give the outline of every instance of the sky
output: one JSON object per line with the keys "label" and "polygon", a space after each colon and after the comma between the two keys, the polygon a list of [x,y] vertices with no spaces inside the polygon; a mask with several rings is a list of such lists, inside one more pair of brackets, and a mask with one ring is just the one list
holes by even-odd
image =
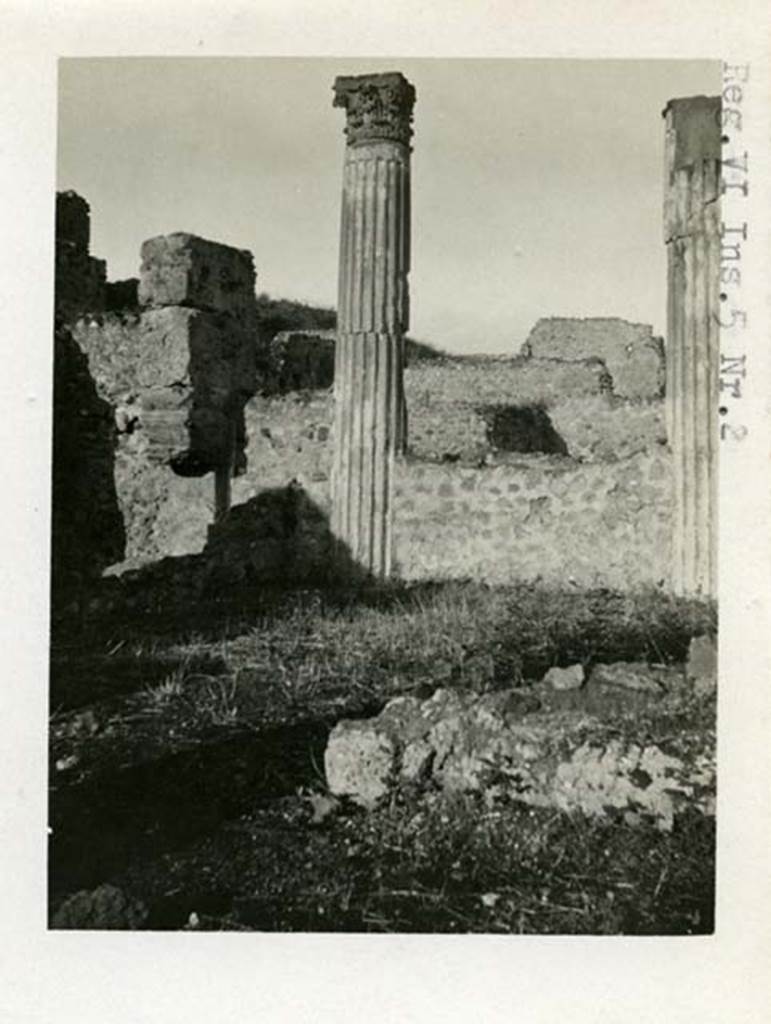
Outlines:
{"label": "sky", "polygon": [[77,190],[91,205],[91,253],[107,260],[110,281],[137,275],[143,239],[182,230],[253,252],[259,292],[332,307],[336,299],[344,112],[331,106],[335,75],[401,70],[416,87],[412,168],[411,336],[455,353],[516,353],[538,318],[546,316],[616,316],[652,324],[655,334],[664,334],[666,266],[662,227],[664,136],[661,112],[669,98],[720,92],[720,63],[692,61],[204,58],[60,59],[57,188]]}

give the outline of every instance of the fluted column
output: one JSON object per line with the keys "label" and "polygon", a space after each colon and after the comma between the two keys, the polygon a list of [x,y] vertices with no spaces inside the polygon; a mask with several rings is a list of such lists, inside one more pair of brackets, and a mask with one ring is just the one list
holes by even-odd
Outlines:
{"label": "fluted column", "polygon": [[666,126],[665,236],[668,258],[666,410],[669,441],[674,461],[675,510],[671,584],[677,594],[717,596],[717,494],[720,234],[719,208],[721,131],[719,97],[698,97],[671,100],[664,111]]}
{"label": "fluted column", "polygon": [[406,409],[403,386],[404,336],[408,328],[408,286],[410,227],[410,143],[415,89],[400,73],[337,78],[334,104],[345,108],[347,117],[342,203],[335,384],[335,416],[332,482],[332,531],[349,557],[374,578],[387,578],[391,571],[392,480],[394,459],[406,445]]}

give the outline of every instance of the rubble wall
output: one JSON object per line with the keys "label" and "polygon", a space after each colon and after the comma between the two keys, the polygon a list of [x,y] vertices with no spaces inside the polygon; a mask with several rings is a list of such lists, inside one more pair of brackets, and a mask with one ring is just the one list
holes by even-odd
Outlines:
{"label": "rubble wall", "polygon": [[653,336],[650,325],[629,322],[619,318],[543,318],[536,323],[523,346],[522,354],[534,358],[546,358],[568,360],[599,358],[605,363],[613,379],[613,392],[619,396],[630,398],[654,398],[662,396],[665,382],[665,367],[664,346],[661,339]]}
{"label": "rubble wall", "polygon": [[407,462],[400,467],[394,505],[395,557],[398,575],[407,580],[432,579],[474,579],[496,584],[519,580],[538,580],[559,585],[600,586],[623,590],[644,585],[658,585],[667,578],[671,524],[671,469],[669,452],[662,448],[610,463],[582,463],[560,457],[526,456],[511,464],[479,468]]}
{"label": "rubble wall", "polygon": [[[669,465],[660,402],[634,403],[600,392],[566,398],[547,407],[552,424],[569,448],[567,456],[490,451],[489,420],[469,403],[432,402],[446,415],[427,419],[426,406],[410,410],[411,456],[398,467],[395,500],[395,553],[398,574],[406,579],[471,578],[495,582],[536,578],[624,588],[657,582],[666,576],[671,511]],[[87,354],[99,394],[110,403],[115,417],[114,489],[125,532],[125,549],[110,571],[138,568],[166,557],[204,552],[214,518],[214,474],[183,478],[153,460],[136,401],[138,352],[143,336],[132,318],[105,318],[100,328],[81,324],[75,333]],[[256,395],[245,404],[246,469],[232,481],[233,529],[239,522],[244,550],[257,540],[262,518],[250,518],[243,508],[269,492],[277,493],[291,485],[300,489],[310,502],[313,563],[293,569],[300,574],[320,569],[331,541],[328,525],[333,409],[330,389],[297,391],[277,396]],[[281,560],[266,553],[272,544],[284,548],[286,541],[274,527],[264,540],[258,576],[284,575]],[[456,449],[460,430],[465,444],[457,460],[442,460],[442,454]],[[239,550],[231,529],[231,550]],[[473,430],[474,446],[465,442]]]}

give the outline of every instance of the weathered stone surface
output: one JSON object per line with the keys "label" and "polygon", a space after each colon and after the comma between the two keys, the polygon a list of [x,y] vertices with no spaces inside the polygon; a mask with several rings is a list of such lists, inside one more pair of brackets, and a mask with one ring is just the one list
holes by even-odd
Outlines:
{"label": "weathered stone surface", "polygon": [[412,136],[411,122],[416,90],[400,72],[352,76],[339,76],[335,81],[335,92],[334,105],[345,109],[347,114],[345,132],[349,146],[385,141],[407,144]]}
{"label": "weathered stone surface", "polygon": [[254,324],[256,305],[254,289],[256,278],[252,254],[248,251],[209,241],[187,233],[179,232],[146,240],[142,246],[138,298],[141,305],[154,307],[173,306],[190,306],[198,309],[229,313],[237,319],[249,324]]}
{"label": "weathered stone surface", "polygon": [[141,928],[147,917],[147,908],[140,902],[131,900],[119,889],[111,885],[102,885],[92,891],[82,890],[66,899],[53,917],[51,924],[52,929],[113,930],[131,930]]}
{"label": "weathered stone surface", "polygon": [[471,402],[478,406],[551,404],[569,397],[578,398],[605,393],[611,384],[608,369],[599,358],[570,361],[548,358],[538,358],[479,356],[462,356],[417,361],[405,373],[405,391],[410,410],[435,404],[442,406],[449,402]]}
{"label": "weathered stone surface", "polygon": [[226,459],[234,440],[244,443],[243,406],[257,386],[255,332],[227,315],[178,306],[148,310],[140,316],[112,314],[80,321],[72,331],[75,339],[87,355],[91,372],[101,394],[119,413],[134,421],[134,428],[143,430],[148,443],[146,454],[150,461],[170,465],[186,475],[198,475],[211,471]]}
{"label": "weathered stone surface", "polygon": [[602,586],[625,590],[637,585],[660,585],[668,577],[672,503],[669,454],[661,447],[615,463],[580,463],[554,456],[520,456],[504,464],[481,468],[409,462],[396,465],[394,504],[394,557],[398,573],[407,580],[452,578],[504,583],[514,580],[539,580],[557,585]]}
{"label": "weathered stone surface", "polygon": [[394,748],[386,733],[370,729],[357,728],[354,723],[340,723],[335,729],[335,742],[329,745],[325,754],[325,771],[330,791],[339,796],[349,796],[362,806],[372,807],[388,793],[394,768],[395,754]]}
{"label": "weathered stone surface", "polygon": [[720,284],[723,271],[742,255],[739,246],[725,240],[719,204],[724,167],[721,163],[721,97],[696,96],[669,101],[665,109],[665,178],[664,231],[668,270],[667,309],[667,424],[673,459],[674,516],[670,581],[675,593],[717,597],[719,395],[720,391]]}
{"label": "weathered stone surface", "polygon": [[564,442],[570,457],[586,462],[618,461],[665,446],[667,439],[663,399],[634,400],[604,395],[559,399],[549,407],[548,412],[553,428]]}
{"label": "weathered stone surface", "polygon": [[655,667],[643,662],[621,662],[609,664],[597,663],[592,669],[589,681],[591,685],[603,685],[656,694],[662,694],[677,681],[682,681],[682,672],[659,667]]}
{"label": "weathered stone surface", "polygon": [[522,353],[531,357],[567,360],[599,358],[606,364],[612,378],[614,394],[629,398],[647,398],[660,397],[663,392],[665,371],[663,342],[653,337],[650,325],[629,322],[618,318],[543,318],[536,323],[522,349]]}
{"label": "weathered stone surface", "polygon": [[563,690],[578,689],[583,685],[584,679],[584,670],[582,664],[576,664],[563,668],[556,666],[549,669],[543,678],[543,682],[556,690]]}
{"label": "weathered stone surface", "polygon": [[686,807],[714,814],[714,737],[705,737],[699,755],[674,757],[654,744],[608,737],[599,720],[582,712],[528,710],[505,691],[480,696],[440,689],[426,702],[405,696],[391,701],[375,719],[339,722],[330,736],[325,756],[328,786],[333,794],[346,795],[371,808],[400,782],[431,781],[449,792],[486,790],[491,797],[503,796],[534,805],[580,811],[593,817],[616,811],[653,819],[661,829],[671,829],[677,810]]}
{"label": "weathered stone surface", "polygon": [[716,690],[718,673],[717,648],[716,638],[712,635],[703,635],[694,638],[690,641],[686,669],[686,678],[693,686],[697,693],[708,693]]}

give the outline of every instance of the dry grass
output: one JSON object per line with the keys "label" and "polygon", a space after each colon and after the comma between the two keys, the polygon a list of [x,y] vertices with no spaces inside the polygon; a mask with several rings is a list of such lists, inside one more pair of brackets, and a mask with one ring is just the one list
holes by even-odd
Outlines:
{"label": "dry grass", "polygon": [[[393,694],[413,691],[422,684],[463,685],[463,668],[477,653],[493,657],[496,686],[538,679],[550,665],[618,660],[683,661],[690,636],[715,628],[715,608],[650,592],[622,595],[605,591],[567,592],[532,586],[493,589],[473,583],[364,592],[307,591],[259,596],[255,602],[195,609],[180,619],[123,619],[102,623],[82,635],[54,638],[51,679],[63,705],[53,702],[52,762],[74,758],[76,766],[58,780],[53,806],[78,808],[77,785],[84,785],[82,847],[91,849],[96,835],[88,810],[96,794],[106,807],[113,807],[112,785],[126,786],[126,769],[144,763],[160,806],[158,765],[164,765],[169,804],[198,822],[205,793],[211,819],[203,837],[163,848],[165,821],[159,819],[157,859],[133,860],[134,797],[139,811],[148,796],[122,789],[126,833],[115,832],[109,855],[129,862],[117,880],[178,928],[196,910],[202,927],[275,930],[469,931],[606,934],[703,932],[712,929],[713,824],[695,815],[679,817],[672,833],[509,805],[489,807],[481,800],[397,793],[388,805],[370,814],[340,806],[317,813],[324,798],[320,768],[307,764],[305,791],[256,808],[249,803],[249,778],[236,794],[229,765],[193,756],[214,733],[227,737],[305,723],[330,725],[341,717],[375,712]],[[714,705],[704,701],[619,715],[611,727],[660,742],[689,732],[714,730]],[[228,797],[201,787],[204,778],[209,789],[230,778]],[[173,775],[175,751],[187,750],[178,775]],[[81,849],[80,825],[73,825],[72,849]],[[171,890],[182,917],[167,914]],[[220,908],[207,914],[204,893]]]}

